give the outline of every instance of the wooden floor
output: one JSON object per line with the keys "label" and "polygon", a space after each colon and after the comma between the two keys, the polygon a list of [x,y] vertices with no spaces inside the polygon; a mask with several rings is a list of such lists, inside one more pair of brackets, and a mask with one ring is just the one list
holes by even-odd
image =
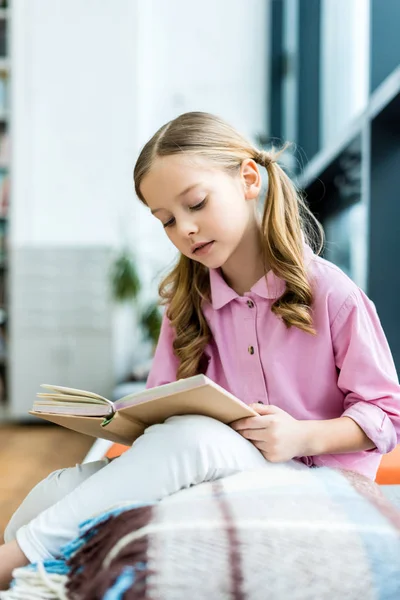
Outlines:
{"label": "wooden floor", "polygon": [[4,529],[11,515],[34,485],[53,471],[60,468],[71,466],[82,461],[93,442],[93,438],[56,426],[48,425],[26,425],[16,426],[0,426],[0,543],[2,543]]}

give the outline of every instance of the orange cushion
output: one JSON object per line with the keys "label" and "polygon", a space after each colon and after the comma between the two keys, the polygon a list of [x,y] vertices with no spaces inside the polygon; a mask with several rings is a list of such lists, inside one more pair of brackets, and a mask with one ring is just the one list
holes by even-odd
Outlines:
{"label": "orange cushion", "polygon": [[114,443],[108,450],[105,456],[109,458],[113,458],[119,456],[129,448],[129,446],[117,443]]}
{"label": "orange cushion", "polygon": [[[379,484],[400,484],[400,444],[391,452],[383,456],[377,473],[376,482]],[[112,458],[120,455],[130,447],[125,445],[114,443],[109,449],[106,454],[107,457]]]}
{"label": "orange cushion", "polygon": [[383,455],[377,474],[376,481],[379,484],[400,484],[400,445],[398,445],[393,451],[388,454]]}

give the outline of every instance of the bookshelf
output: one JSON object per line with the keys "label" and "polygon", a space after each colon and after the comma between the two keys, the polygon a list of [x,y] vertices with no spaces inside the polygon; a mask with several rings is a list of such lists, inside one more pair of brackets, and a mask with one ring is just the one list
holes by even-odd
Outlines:
{"label": "bookshelf", "polygon": [[[366,0],[356,8],[353,2],[320,0],[275,0],[271,8],[271,39],[272,91],[270,99],[270,139],[295,141],[289,168],[311,209],[324,226],[326,237],[324,256],[339,266],[366,292],[375,304],[392,351],[397,369],[400,373],[400,325],[398,306],[400,290],[400,275],[398,264],[400,253],[400,205],[398,199],[400,183],[400,37],[397,32],[400,19],[400,2],[396,0]],[[288,77],[295,82],[296,94],[286,94]],[[292,39],[298,40],[294,49]],[[293,17],[293,3],[297,8]]]}
{"label": "bookshelf", "polygon": [[400,372],[400,327],[398,304],[400,289],[400,277],[398,263],[400,252],[400,238],[399,234],[400,206],[398,200],[400,184],[400,41],[395,25],[400,18],[400,3],[395,0],[387,0],[384,12],[377,0],[370,0],[370,20],[369,93],[366,105],[362,113],[352,120],[335,143],[318,149],[297,177],[298,185],[304,192],[310,207],[324,226],[326,235],[325,257],[337,264],[365,290],[375,304],[392,351],[398,372]]}
{"label": "bookshelf", "polygon": [[8,318],[9,314],[8,297],[8,243],[9,221],[10,163],[9,140],[10,130],[9,115],[9,92],[10,70],[9,43],[9,24],[11,12],[6,2],[0,2],[0,404],[4,405],[7,401],[8,391]]}

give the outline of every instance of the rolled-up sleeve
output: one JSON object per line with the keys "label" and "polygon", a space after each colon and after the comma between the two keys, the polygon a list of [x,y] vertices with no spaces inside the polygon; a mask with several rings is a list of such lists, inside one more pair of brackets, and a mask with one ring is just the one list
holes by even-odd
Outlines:
{"label": "rolled-up sleeve", "polygon": [[151,388],[175,381],[178,368],[179,362],[173,351],[174,331],[165,313],[164,313],[158,341],[150,372],[146,384],[146,388]]}
{"label": "rolled-up sleeve", "polygon": [[343,416],[350,417],[360,426],[375,445],[378,452],[384,454],[391,451],[400,441],[400,388],[396,371],[390,349],[374,305],[361,290],[356,290],[348,296],[331,326],[336,365],[339,371],[338,386],[345,395]]}

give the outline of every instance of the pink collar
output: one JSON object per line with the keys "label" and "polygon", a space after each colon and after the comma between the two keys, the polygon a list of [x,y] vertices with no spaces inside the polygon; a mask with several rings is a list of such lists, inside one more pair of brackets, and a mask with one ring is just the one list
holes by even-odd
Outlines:
{"label": "pink collar", "polygon": [[[222,275],[221,269],[210,269],[210,282],[212,303],[212,307],[216,310],[221,308],[233,300],[240,297],[226,282]],[[278,277],[270,270],[267,274],[257,281],[252,287],[250,291],[244,294],[245,297],[254,294],[266,299],[277,299],[284,293],[286,286],[286,282]],[[306,265],[314,255],[312,249],[307,245],[305,245],[305,251]]]}

